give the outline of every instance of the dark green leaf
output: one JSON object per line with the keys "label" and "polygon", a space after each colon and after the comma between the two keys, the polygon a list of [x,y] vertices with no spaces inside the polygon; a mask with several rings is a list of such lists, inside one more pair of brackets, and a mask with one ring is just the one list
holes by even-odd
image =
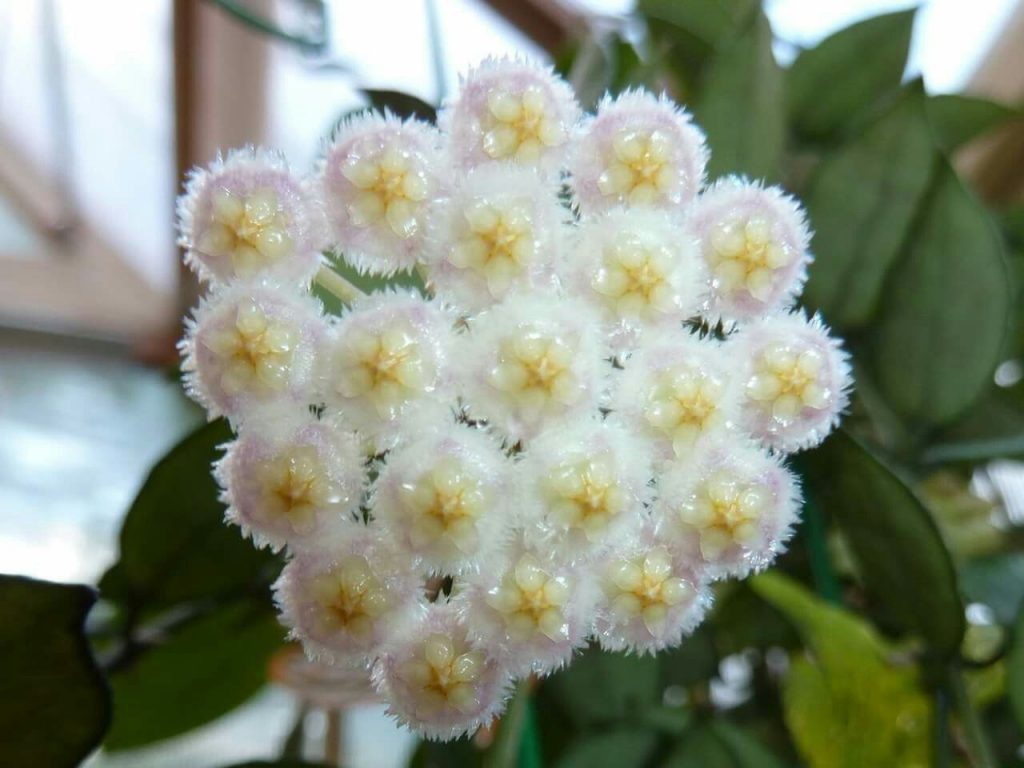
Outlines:
{"label": "dark green leaf", "polygon": [[450,742],[421,741],[412,756],[409,763],[408,768],[479,768],[483,765],[483,752],[467,739],[460,739]]}
{"label": "dark green leaf", "polygon": [[563,710],[579,724],[613,722],[630,715],[636,715],[641,710],[658,702],[660,694],[658,660],[652,657],[608,653],[592,647],[574,659],[569,667],[557,673],[545,682],[545,688],[558,702]]}
{"label": "dark green leaf", "polygon": [[748,24],[758,4],[755,0],[715,0],[708,2],[681,2],[677,0],[639,0],[638,7],[639,12],[653,20],[669,24],[677,30],[684,31],[702,42],[710,49],[731,37]]}
{"label": "dark green leaf", "polygon": [[219,490],[211,474],[211,465],[220,455],[219,448],[232,437],[226,421],[218,420],[198,429],[173,448],[151,471],[123,522],[120,538],[120,559],[99,583],[103,597],[127,605],[129,611],[155,610],[181,602],[225,596],[272,578],[276,560],[273,555],[255,548],[239,534],[238,529],[224,524],[224,507],[218,499]]}
{"label": "dark green leaf", "polygon": [[559,761],[555,764],[556,768],[640,768],[644,766],[657,741],[657,735],[652,731],[626,728],[597,734],[584,734],[573,743]]}
{"label": "dark green leaf", "polygon": [[977,137],[1012,119],[1021,117],[1021,112],[1010,107],[986,99],[959,94],[943,94],[928,98],[928,115],[938,143],[945,151],[950,152]]}
{"label": "dark green leaf", "polygon": [[410,94],[393,90],[379,89],[362,89],[373,108],[382,111],[387,110],[399,117],[404,118],[415,117],[435,124],[437,113],[436,108],[419,98]]}
{"label": "dark green leaf", "polygon": [[944,657],[957,653],[964,631],[964,610],[959,596],[954,568],[949,554],[929,513],[906,485],[883,464],[845,431],[839,430],[819,448],[804,455],[801,461],[808,491],[823,511],[832,516],[847,540],[870,596],[887,609],[903,629],[920,634],[937,655]]}
{"label": "dark green leaf", "polygon": [[1007,692],[1012,711],[1017,722],[1018,728],[1024,729],[1024,611],[1018,616],[1011,641],[1012,645],[1007,658]]}
{"label": "dark green leaf", "polygon": [[84,620],[95,600],[95,592],[86,586],[55,584],[16,576],[0,576],[0,762],[10,766],[69,767],[79,765],[101,741],[110,719],[110,695],[106,684],[94,661],[83,631]]}
{"label": "dark green leaf", "polygon": [[266,683],[267,666],[273,653],[282,646],[284,633],[269,603],[250,599],[232,603],[204,617],[192,621],[169,636],[165,642],[151,649],[111,676],[114,699],[114,719],[105,745],[110,751],[137,747],[177,735],[207,723],[241,705]]}
{"label": "dark green leaf", "polygon": [[701,725],[690,729],[683,737],[664,763],[663,768],[738,768],[745,765],[737,762],[728,748],[707,725]]}
{"label": "dark green leaf", "polygon": [[880,311],[872,330],[872,356],[877,386],[893,409],[908,420],[930,424],[946,423],[966,410],[990,386],[1010,322],[1011,289],[1000,237],[989,215],[965,187],[945,160],[941,159],[902,259],[889,274]]}
{"label": "dark green leaf", "polygon": [[1013,624],[1024,604],[1024,553],[1013,552],[972,559],[960,569],[960,579],[965,597],[968,601],[985,604],[992,609],[998,621],[1007,626]]}
{"label": "dark green leaf", "polygon": [[809,137],[822,138],[841,133],[850,126],[856,116],[898,88],[906,64],[915,12],[910,10],[874,17],[841,30],[827,38],[816,47],[802,52],[788,72],[786,82],[788,107],[793,125],[801,133]]}
{"label": "dark green leaf", "polygon": [[686,687],[701,681],[709,680],[717,675],[719,661],[714,644],[712,628],[708,624],[703,624],[677,647],[657,653],[662,686],[676,685]]}
{"label": "dark green leaf", "polygon": [[723,720],[713,722],[710,726],[716,736],[733,756],[737,768],[785,768],[785,763],[763,745],[751,733]]}
{"label": "dark green leaf", "polygon": [[1010,390],[992,387],[989,393],[960,418],[933,438],[922,454],[922,461],[929,463],[964,462],[980,462],[999,457],[1024,456],[1024,387],[1018,385]]}
{"label": "dark green leaf", "polygon": [[815,235],[811,246],[817,257],[810,270],[804,300],[821,311],[836,328],[849,329],[866,325],[875,313],[885,279],[908,238],[916,211],[924,195],[932,172],[935,154],[924,108],[924,97],[920,87],[914,87],[889,111],[859,137],[826,156],[810,182],[805,200]]}
{"label": "dark green leaf", "polygon": [[730,173],[741,173],[759,179],[775,179],[778,175],[778,167],[784,143],[785,119],[782,97],[782,72],[773,55],[771,30],[763,13],[757,12],[747,29],[719,50],[711,62],[707,78],[694,110],[698,122],[706,132],[711,153],[709,175],[713,178]]}

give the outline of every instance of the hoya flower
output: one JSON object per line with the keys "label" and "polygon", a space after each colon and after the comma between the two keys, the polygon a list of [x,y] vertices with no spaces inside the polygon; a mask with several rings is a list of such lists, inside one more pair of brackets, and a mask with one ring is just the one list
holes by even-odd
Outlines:
{"label": "hoya flower", "polygon": [[592,309],[581,301],[542,295],[514,296],[473,318],[469,340],[463,349],[464,387],[469,412],[474,418],[486,420],[514,442],[525,439],[594,407],[604,388],[607,351],[599,333],[600,324]]}
{"label": "hoya flower", "polygon": [[710,596],[700,574],[686,560],[674,555],[670,548],[659,538],[650,524],[646,524],[631,536],[619,542],[614,552],[601,563],[598,575],[603,595],[595,626],[595,635],[605,650],[651,653],[679,644],[702,620],[710,601]]}
{"label": "hoya flower", "polygon": [[522,498],[522,520],[526,538],[538,550],[570,562],[588,561],[596,558],[619,538],[638,526],[645,512],[644,507],[650,496],[649,484],[653,474],[651,445],[617,423],[584,418],[578,424],[545,432],[532,442],[520,465],[517,482]]}
{"label": "hoya flower", "polygon": [[624,363],[624,368],[612,399],[612,408],[625,423],[653,442],[661,458],[690,456],[707,441],[732,429],[739,414],[739,394],[736,384],[738,363],[730,358],[722,344],[709,338],[701,339],[684,329],[673,329],[650,334]]}
{"label": "hoya flower", "polygon": [[387,439],[397,426],[400,417],[424,409],[443,409],[447,407],[441,400],[447,394],[445,384],[448,379],[449,353],[452,318],[436,303],[411,293],[394,291],[371,294],[355,302],[332,330],[321,364],[328,404],[337,406],[347,419],[367,436]]}
{"label": "hoya flower", "polygon": [[191,174],[178,206],[180,245],[186,249],[185,261],[203,280],[222,283],[232,279],[266,275],[286,283],[306,285],[320,265],[325,236],[322,208],[319,202],[289,170],[282,157],[266,151],[247,148],[229,153],[226,159],[218,159],[207,169],[198,169]]}
{"label": "hoya flower", "polygon": [[760,570],[767,566],[782,549],[798,516],[799,490],[792,475],[777,458],[750,444],[734,440],[722,442],[705,452],[697,461],[671,463],[659,479],[659,496],[654,513],[664,527],[664,536],[673,543],[679,553],[692,561],[704,561],[710,575],[743,577],[751,570]]}
{"label": "hoya flower", "polygon": [[702,194],[691,212],[691,226],[699,238],[701,253],[712,276],[712,316],[744,321],[758,318],[790,305],[806,280],[806,268],[811,259],[808,250],[810,235],[803,209],[796,201],[776,187],[765,187],[730,176],[717,182]]}
{"label": "hoya flower", "polygon": [[459,92],[438,116],[438,123],[445,138],[447,151],[457,168],[466,169],[494,161],[508,161],[556,172],[566,151],[572,129],[579,116],[579,109],[571,88],[548,68],[518,60],[490,58],[462,77]]}
{"label": "hoya flower", "polygon": [[389,713],[427,739],[449,740],[474,731],[481,726],[489,724],[502,709],[510,691],[511,679],[506,667],[489,649],[473,646],[467,637],[465,628],[453,606],[435,603],[411,617],[403,627],[393,633],[373,671],[374,685],[387,697]]}
{"label": "hoya flower", "polygon": [[743,384],[743,424],[750,433],[774,449],[789,453],[818,445],[832,430],[848,404],[852,380],[848,357],[837,340],[830,336],[827,328],[817,315],[809,320],[801,313],[776,316],[744,329],[734,341],[746,366]]}
{"label": "hoya flower", "polygon": [[240,526],[244,535],[251,537],[257,546],[269,546],[276,550],[287,544],[302,545],[353,524],[352,515],[358,508],[365,484],[365,456],[357,437],[334,421],[318,420],[303,408],[298,417],[287,414],[269,414],[247,425],[217,465],[216,473],[224,491],[222,499],[228,506],[227,519]]}
{"label": "hoya flower", "polygon": [[681,325],[682,321],[697,314],[706,300],[707,284],[704,267],[695,243],[675,220],[662,211],[635,208],[614,210],[584,221],[580,227],[578,240],[563,267],[567,275],[567,281],[577,295],[583,296],[598,306],[607,320],[635,331],[647,325]]}
{"label": "hoya flower", "polygon": [[470,574],[457,582],[453,604],[460,610],[469,635],[480,646],[499,651],[513,675],[547,674],[567,664],[576,650],[584,646],[591,629],[593,613],[598,597],[591,573],[585,568],[574,568],[545,552],[535,552],[516,546],[509,555],[476,574]]}
{"label": "hoya flower", "polygon": [[213,293],[203,300],[187,324],[186,337],[178,346],[184,357],[183,367],[188,393],[207,409],[210,419],[223,414],[235,423],[242,421],[249,412],[262,406],[290,403],[304,407],[312,401],[314,386],[314,361],[324,334],[324,325],[316,299],[266,284],[235,283]]}
{"label": "hoya flower", "polygon": [[588,214],[619,206],[648,206],[677,211],[692,202],[703,184],[708,157],[703,133],[692,122],[689,113],[663,96],[659,98],[641,90],[629,90],[614,98],[606,96],[599,105],[596,116],[585,122],[571,148],[568,163],[575,200],[582,212]]}
{"label": "hoya flower", "polygon": [[422,599],[421,584],[375,530],[356,523],[344,536],[333,539],[330,547],[303,551],[288,562],[274,587],[275,599],[281,611],[282,622],[291,629],[291,636],[301,641],[308,656],[333,663],[366,665],[376,657],[380,644],[405,616],[417,610]]}
{"label": "hoya flower", "polygon": [[326,152],[320,171],[320,181],[336,247],[347,261],[362,271],[387,275],[416,266],[423,244],[427,207],[443,188],[440,175],[443,171],[436,149],[436,131],[426,123],[370,113],[350,118],[340,127]]}
{"label": "hoya flower", "polygon": [[375,520],[402,549],[433,573],[450,574],[480,567],[503,541],[508,521],[511,464],[494,440],[481,430],[463,425],[441,423],[433,430],[420,424],[408,440],[390,453],[376,483],[372,511]]}
{"label": "hoya flower", "polygon": [[557,189],[533,169],[502,165],[481,167],[469,173],[456,188],[450,198],[440,202],[432,209],[426,258],[429,284],[443,300],[463,310],[477,311],[500,301],[511,292],[551,288],[554,280],[554,262],[564,236],[566,212],[557,199]]}

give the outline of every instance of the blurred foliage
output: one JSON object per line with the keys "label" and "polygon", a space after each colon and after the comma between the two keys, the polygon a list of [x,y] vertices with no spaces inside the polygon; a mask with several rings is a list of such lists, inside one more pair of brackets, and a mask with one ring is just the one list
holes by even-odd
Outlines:
{"label": "blurred foliage", "polygon": [[[708,134],[713,154],[710,177],[736,172],[782,185],[805,201],[815,234],[806,303],[848,340],[858,383],[845,428],[796,462],[809,501],[804,524],[773,572],[744,583],[718,584],[712,615],[681,647],[653,658],[585,651],[562,673],[521,688],[496,730],[471,741],[420,744],[411,766],[530,766],[758,768],[898,765],[1021,766],[1024,715],[1024,537],[995,501],[973,495],[969,478],[995,458],[1024,456],[1024,383],[993,379],[997,366],[1024,355],[1024,207],[1001,212],[985,207],[954,170],[951,153],[1022,115],[1021,108],[958,95],[929,96],[919,80],[903,81],[915,13],[907,10],[870,19],[838,32],[780,67],[773,32],[757,0],[639,0],[637,14],[626,22],[596,25],[555,61],[589,109],[606,93],[640,85],[666,92],[691,109]],[[11,579],[0,580],[0,689],[14,691],[0,721],[4,755],[53,755],[46,765],[73,765],[105,735],[108,750],[140,746],[190,730],[240,706],[264,683],[269,658],[283,641],[267,592],[281,565],[222,524],[223,510],[208,470],[230,433],[216,421],[183,441],[153,469],[123,524],[119,560],[100,581],[102,601],[90,620],[89,635],[113,690],[113,722],[107,730],[108,691],[90,661],[81,624],[93,598],[88,589]],[[397,91],[364,89],[367,105],[433,121],[436,107]],[[384,285],[351,272],[345,275],[368,289]],[[389,281],[422,290],[417,274]],[[38,656],[16,652],[29,634]],[[247,765],[301,766],[288,760]],[[331,313],[342,308],[322,295]]]}

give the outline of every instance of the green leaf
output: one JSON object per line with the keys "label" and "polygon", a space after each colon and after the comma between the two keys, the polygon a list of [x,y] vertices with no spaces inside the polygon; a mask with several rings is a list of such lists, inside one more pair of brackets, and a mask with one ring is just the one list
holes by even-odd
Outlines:
{"label": "green leaf", "polygon": [[110,719],[110,695],[106,684],[93,658],[83,630],[84,620],[95,600],[95,592],[86,586],[57,584],[21,577],[0,575],[0,750],[5,766],[75,766],[87,757],[101,741]]}
{"label": "green leaf", "polygon": [[585,734],[578,738],[555,764],[556,768],[642,768],[657,743],[657,735],[651,731],[633,728],[623,728],[597,734]]}
{"label": "green leaf", "polygon": [[696,725],[686,732],[663,765],[663,768],[785,768],[784,763],[746,732],[724,720],[717,719]]}
{"label": "green leaf", "polygon": [[935,436],[920,457],[925,463],[968,462],[981,462],[995,458],[1013,456],[1024,456],[1024,387],[1017,386],[1009,390],[994,387],[965,414]]}
{"label": "green leaf", "polygon": [[1024,610],[1018,616],[1011,641],[1012,644],[1007,659],[1007,695],[1019,729],[1024,729]]}
{"label": "green leaf", "polygon": [[757,0],[717,0],[697,3],[674,0],[638,0],[638,11],[650,19],[672,25],[675,29],[684,31],[702,42],[710,49],[727,39],[749,23],[751,17],[758,5]]}
{"label": "green leaf", "polygon": [[785,763],[763,745],[753,736],[748,732],[724,720],[711,722],[711,729],[732,755],[738,768],[785,768]]}
{"label": "green leaf", "polygon": [[483,751],[476,747],[470,739],[461,739],[450,742],[421,741],[412,756],[407,768],[451,768],[456,766],[460,768],[480,768],[483,764]]}
{"label": "green leaf", "polygon": [[931,516],[910,489],[880,461],[844,430],[838,430],[819,448],[804,455],[801,460],[807,491],[823,511],[831,515],[844,535],[869,594],[905,630],[919,634],[939,657],[948,657],[957,653],[964,631],[964,609],[957,589],[956,574],[948,551]]}
{"label": "green leaf", "polygon": [[719,660],[714,643],[713,632],[709,624],[702,624],[695,632],[688,637],[677,647],[659,652],[657,656],[660,674],[660,680],[663,687],[671,685],[686,687],[715,677],[718,672]]}
{"label": "green leaf", "polygon": [[928,114],[938,144],[945,152],[951,152],[962,145],[1012,119],[1021,119],[1021,111],[1002,104],[981,98],[959,94],[943,94],[930,97],[927,102]]}
{"label": "green leaf", "polygon": [[909,236],[915,213],[926,191],[933,167],[935,153],[924,107],[924,95],[919,86],[911,88],[891,110],[866,129],[864,133],[825,157],[811,180],[804,199],[815,234],[811,246],[817,257],[810,270],[804,300],[824,313],[829,322],[837,328],[852,329],[868,324],[876,311],[886,277]]}
{"label": "green leaf", "polygon": [[410,94],[393,90],[381,89],[362,89],[362,93],[369,99],[371,107],[380,111],[387,110],[401,118],[415,117],[435,124],[438,110],[433,106],[419,98]]}
{"label": "green leaf", "polygon": [[752,578],[751,587],[789,616],[804,638],[812,657],[793,659],[782,689],[786,721],[797,747],[811,768],[858,768],[877,765],[930,766],[931,705],[918,686],[916,668],[891,664],[887,658],[891,650],[867,623],[843,609],[822,600],[795,581],[773,572]]}
{"label": "green leaf", "polygon": [[881,99],[898,89],[906,63],[914,20],[915,10],[909,10],[874,17],[848,27],[828,37],[814,48],[802,52],[789,70],[786,78],[788,110],[794,127],[806,137],[823,138],[842,133],[852,125],[855,118]]}
{"label": "green leaf", "polygon": [[544,687],[556,700],[564,711],[579,725],[613,722],[638,713],[645,708],[658,703],[660,694],[658,661],[654,657],[607,653],[593,647],[576,657],[571,665],[545,681]]}
{"label": "green leaf", "polygon": [[966,410],[991,384],[1010,322],[1011,290],[999,232],[985,210],[966,188],[946,161],[941,159],[901,262],[889,274],[880,311],[872,330],[872,359],[877,385],[893,409],[907,420],[935,425],[948,422]]}
{"label": "green leaf", "polygon": [[238,529],[224,523],[224,507],[218,499],[219,490],[211,474],[211,465],[220,455],[220,447],[233,437],[226,421],[218,420],[201,427],[175,446],[151,471],[128,512],[121,529],[119,561],[103,576],[100,585],[102,597],[124,604],[129,612],[137,613],[165,608],[181,602],[222,597],[246,589],[256,583],[269,583],[276,571],[277,559],[265,550],[257,550],[239,534]]}
{"label": "green leaf", "polygon": [[716,52],[699,98],[693,108],[697,121],[707,133],[711,157],[708,170],[711,179],[730,173],[742,173],[758,179],[775,179],[778,175],[779,163],[785,141],[785,118],[782,100],[782,72],[773,55],[771,29],[763,13],[757,12],[747,29]]}
{"label": "green leaf", "polygon": [[175,736],[207,723],[243,704],[265,684],[267,667],[271,657],[283,644],[284,631],[269,603],[248,599],[235,602],[191,622],[169,636],[165,642],[151,649],[111,675],[114,703],[113,723],[104,746],[110,750],[133,748]]}

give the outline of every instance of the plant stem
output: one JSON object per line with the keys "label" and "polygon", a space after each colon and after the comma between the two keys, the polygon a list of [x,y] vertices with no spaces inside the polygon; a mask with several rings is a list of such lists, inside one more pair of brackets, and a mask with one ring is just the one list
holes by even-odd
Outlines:
{"label": "plant stem", "polygon": [[340,275],[328,266],[323,265],[316,275],[315,280],[320,286],[340,300],[344,304],[348,305],[366,294],[348,280]]}
{"label": "plant stem", "polygon": [[951,665],[947,677],[947,685],[954,709],[958,714],[970,759],[974,768],[999,768],[983,725],[969,697],[962,671],[959,665]]}
{"label": "plant stem", "polygon": [[816,590],[821,597],[834,604],[842,604],[842,594],[840,585],[832,566],[828,550],[824,524],[821,511],[809,496],[804,503],[804,522],[803,533],[807,546],[810,566]]}

